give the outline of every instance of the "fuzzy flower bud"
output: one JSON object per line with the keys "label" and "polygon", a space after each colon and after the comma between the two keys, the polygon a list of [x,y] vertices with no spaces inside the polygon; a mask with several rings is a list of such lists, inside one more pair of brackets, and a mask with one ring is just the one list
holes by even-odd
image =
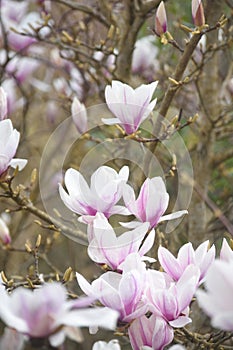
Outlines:
{"label": "fuzzy flower bud", "polygon": [[200,27],[204,25],[205,23],[205,19],[203,6],[201,0],[192,0],[192,13],[193,21],[195,25],[195,26]]}
{"label": "fuzzy flower bud", "polygon": [[167,19],[166,12],[163,0],[158,7],[157,12],[156,10],[155,23],[155,32],[159,37],[167,32]]}
{"label": "fuzzy flower bud", "polygon": [[85,105],[83,104],[75,97],[73,100],[71,108],[71,112],[73,121],[78,131],[82,134],[86,132],[87,130],[87,113]]}

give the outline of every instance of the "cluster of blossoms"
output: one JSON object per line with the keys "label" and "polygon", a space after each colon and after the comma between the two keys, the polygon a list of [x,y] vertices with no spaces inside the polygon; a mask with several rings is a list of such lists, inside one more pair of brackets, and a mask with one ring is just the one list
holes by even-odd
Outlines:
{"label": "cluster of blossoms", "polygon": [[[232,298],[233,286],[231,276],[233,272],[233,252],[224,238],[219,259],[215,259],[215,246],[209,247],[209,241],[202,242],[195,250],[190,242],[181,247],[176,257],[167,249],[161,246],[158,250],[158,259],[161,269],[157,270],[147,266],[146,262],[154,262],[154,258],[146,256],[154,244],[156,226],[162,221],[175,219],[187,214],[187,209],[165,215],[169,202],[169,197],[163,179],[159,177],[148,178],[142,183],[137,199],[133,188],[127,183],[129,178],[129,167],[123,166],[118,172],[107,166],[101,166],[92,174],[89,186],[80,172],[72,168],[66,171],[64,179],[65,189],[60,183],[59,190],[61,199],[68,208],[79,216],[78,220],[87,225],[88,255],[93,262],[101,266],[105,272],[90,283],[80,273],[76,273],[77,283],[86,296],[72,299],[68,298],[66,287],[57,282],[46,283],[41,279],[41,285],[33,291],[21,287],[11,291],[5,290],[4,281],[0,281],[0,294],[2,302],[0,313],[1,320],[10,328],[17,331],[22,341],[30,339],[47,339],[53,347],[63,344],[66,336],[77,341],[82,340],[78,327],[89,327],[92,334],[100,327],[113,330],[119,326],[128,336],[133,350],[162,350],[174,341],[174,329],[183,327],[192,321],[190,314],[190,305],[195,294],[201,307],[210,317],[213,326],[228,331],[233,331],[233,307]],[[153,97],[158,81],[143,85],[135,89],[118,81],[113,81],[111,86],[107,86],[105,92],[106,103],[115,118],[102,120],[107,125],[119,124],[127,135],[135,134],[153,110],[157,102]],[[20,135],[7,117],[7,96],[1,87],[0,95],[0,178],[4,180],[8,173],[9,167],[23,169],[27,160],[14,158],[18,147]],[[87,129],[88,116],[84,105],[74,98],[71,109],[73,120],[79,132],[84,134]],[[156,34],[162,36],[167,32],[166,13],[162,2],[156,16]],[[109,220],[115,214],[127,216],[133,215],[135,219],[129,222],[120,222],[122,233],[117,235]],[[203,9],[200,1],[193,1],[192,7],[195,25],[200,26],[204,24]],[[117,340],[113,340],[108,343],[101,341],[94,344],[92,350],[121,350]],[[9,228],[0,218],[0,237],[5,244],[10,243]],[[9,42],[14,50],[19,49],[15,45],[23,45],[23,50],[34,41],[18,43],[12,33]],[[183,346],[177,344],[170,347],[170,350],[183,350]],[[198,290],[203,282],[206,290]],[[97,308],[96,301],[102,305]]]}
{"label": "cluster of blossoms", "polygon": [[[232,330],[232,310],[230,297],[233,287],[227,271],[233,268],[233,253],[224,239],[219,261],[215,261],[215,246],[209,247],[209,241],[203,242],[195,251],[191,243],[183,245],[175,258],[164,246],[158,248],[158,259],[163,271],[146,267],[145,261],[154,262],[153,258],[144,255],[153,247],[155,236],[155,228],[161,221],[175,219],[188,213],[184,210],[163,216],[168,206],[169,197],[162,177],[147,178],[142,185],[137,198],[132,187],[128,184],[129,168],[124,165],[118,172],[107,166],[101,166],[92,174],[89,186],[80,172],[71,168],[66,171],[64,181],[66,189],[60,184],[59,190],[62,201],[70,210],[79,215],[78,221],[87,224],[88,254],[92,261],[101,266],[106,272],[90,283],[80,274],[76,274],[78,285],[87,296],[72,300],[67,299],[67,292],[65,287],[58,283],[43,284],[33,292],[20,287],[10,293],[5,290],[3,280],[0,286],[2,305],[0,312],[1,318],[8,327],[15,329],[25,338],[48,338],[53,347],[63,343],[66,336],[74,337],[74,328],[88,326],[92,333],[100,327],[111,329],[117,328],[117,323],[127,331],[131,345],[134,350],[161,350],[173,341],[175,328],[183,327],[192,321],[189,314],[190,303],[196,293],[201,306],[212,319],[213,325],[225,330]],[[135,90],[125,84],[116,81],[106,88],[106,100],[109,107],[116,117],[109,124],[118,123],[130,134],[137,131],[141,123],[154,108],[156,100],[151,101],[157,82],[141,86]],[[0,174],[3,179],[6,175],[10,166],[22,169],[26,164],[26,160],[14,158],[19,142],[19,132],[13,129],[12,123],[7,117],[6,93],[1,88],[0,129],[1,154]],[[108,220],[114,214],[133,215],[136,220],[120,223],[122,229],[127,230],[118,236]],[[120,349],[117,340],[109,343],[101,342],[94,344],[93,349]],[[206,292],[197,290],[204,281],[206,285]],[[222,281],[216,289],[216,278],[217,274]],[[96,301],[100,302],[102,307],[91,307]],[[86,109],[81,105],[83,114]]]}

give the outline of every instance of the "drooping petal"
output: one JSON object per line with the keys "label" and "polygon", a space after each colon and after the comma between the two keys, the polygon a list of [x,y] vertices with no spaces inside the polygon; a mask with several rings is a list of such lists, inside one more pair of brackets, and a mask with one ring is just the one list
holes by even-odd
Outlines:
{"label": "drooping petal", "polygon": [[160,222],[172,220],[182,217],[184,215],[188,214],[188,211],[186,210],[182,210],[166,215],[162,216],[159,220],[158,222],[160,223]]}

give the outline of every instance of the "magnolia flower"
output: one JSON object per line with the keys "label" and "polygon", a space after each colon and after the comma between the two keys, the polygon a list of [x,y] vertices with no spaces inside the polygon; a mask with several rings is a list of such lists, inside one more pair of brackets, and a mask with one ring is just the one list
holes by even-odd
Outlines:
{"label": "magnolia flower", "polygon": [[205,287],[206,291],[202,290],[198,290],[196,294],[199,305],[204,311],[211,319],[212,326],[226,331],[233,331],[233,301],[232,297],[233,293],[233,282],[232,278],[233,272],[233,259],[228,260],[230,261],[218,260],[214,261],[206,276]]}
{"label": "magnolia flower", "polygon": [[91,177],[91,183],[89,188],[84,178],[79,171],[71,168],[66,171],[64,180],[68,193],[59,184],[59,190],[61,198],[66,206],[71,210],[76,213],[83,216],[95,216],[97,212],[103,213],[108,218],[114,214],[118,214],[129,215],[128,211],[124,207],[114,205],[118,202],[122,195],[122,187],[128,179],[129,174],[129,170],[127,166],[122,167],[118,174],[113,168],[102,166],[95,171]]}
{"label": "magnolia flower", "polygon": [[165,346],[169,344],[173,339],[174,336],[172,327],[170,327],[164,319],[153,315],[149,317],[143,316],[133,321],[128,330],[130,340],[133,350],[145,350],[149,349],[158,350],[163,350]]}
{"label": "magnolia flower", "polygon": [[83,104],[75,97],[73,100],[71,108],[71,113],[73,121],[77,129],[80,133],[81,134],[85,133],[87,130],[87,113],[85,105]]}
{"label": "magnolia flower", "polygon": [[135,74],[143,74],[143,76],[149,79],[152,78],[155,71],[158,71],[159,67],[159,63],[157,59],[156,58],[158,55],[158,48],[154,45],[154,41],[155,41],[154,35],[150,35],[142,38],[136,41],[132,59],[132,72]]}
{"label": "magnolia flower", "polygon": [[2,87],[0,85],[0,121],[6,118],[7,114],[7,97],[6,93]]}
{"label": "magnolia flower", "polygon": [[233,251],[229,245],[228,244],[226,239],[224,238],[223,240],[221,249],[220,254],[220,259],[226,261],[233,261]]}
{"label": "magnolia flower", "polygon": [[160,246],[158,250],[158,258],[161,265],[164,271],[170,275],[173,279],[177,281],[181,277],[185,270],[187,266],[192,264],[196,266],[200,269],[200,278],[199,283],[202,283],[205,276],[209,268],[213,262],[215,258],[215,248],[214,244],[210,249],[208,249],[209,245],[209,241],[208,240],[203,243],[195,250],[190,242],[186,244],[181,247],[176,258],[170,253],[168,249]]}
{"label": "magnolia flower", "polygon": [[64,342],[65,336],[66,326],[79,327],[87,327],[100,326],[109,329],[115,329],[118,314],[113,310],[102,308],[98,308],[88,309],[83,307],[90,304],[90,299],[70,300],[66,300],[66,291],[65,287],[57,283],[51,283],[33,291],[20,287],[9,294],[4,290],[0,288],[0,293],[2,304],[0,312],[0,316],[4,323],[8,326],[15,329],[19,332],[32,338],[49,338],[51,345],[55,347],[60,345]]}
{"label": "magnolia flower", "polygon": [[95,343],[94,344],[92,348],[92,350],[121,350],[121,348],[119,344],[118,340],[116,340],[114,339],[107,343],[108,342],[103,341],[99,341]]}
{"label": "magnolia flower", "polygon": [[18,167],[20,171],[24,168],[27,163],[27,160],[23,159],[21,159],[13,158],[16,152],[19,143],[20,133],[15,129],[13,129],[12,122],[8,119],[0,121],[0,148],[1,152],[0,157],[0,175],[4,173],[8,168],[10,166],[14,168]]}
{"label": "magnolia flower", "polygon": [[138,317],[143,316],[148,310],[148,306],[141,302],[141,298],[145,288],[145,280],[146,276],[144,264],[141,262],[141,266],[138,270],[129,268],[129,270],[124,271],[124,268],[122,274],[110,271],[105,273],[95,280],[90,285],[82,275],[77,273],[76,275],[78,283],[83,292],[90,297],[97,297],[100,302],[104,305],[119,312],[119,319],[124,322],[129,322]]}
{"label": "magnolia flower", "polygon": [[0,218],[0,237],[1,241],[5,244],[7,244],[11,243],[11,238],[8,226],[6,224],[3,219]]}
{"label": "magnolia flower", "polygon": [[[143,184],[140,190],[139,195],[136,201],[133,188],[129,185],[124,185],[123,198],[126,206],[130,212],[132,214],[141,222],[150,222],[150,228],[154,227],[159,223],[166,220],[170,220],[178,218],[188,213],[186,210],[179,211],[168,215],[162,216],[166,210],[168,205],[169,200],[169,196],[166,190],[165,185],[161,177],[155,177],[151,179],[147,178]],[[134,221],[129,223],[120,223],[126,227],[135,227],[140,223],[138,222]]]}
{"label": "magnolia flower", "polygon": [[157,12],[156,10],[155,23],[155,32],[159,37],[167,32],[167,19],[166,12],[163,0],[158,7]]}
{"label": "magnolia flower", "polygon": [[192,13],[193,21],[195,25],[195,26],[200,27],[204,25],[205,23],[205,18],[204,11],[203,7],[202,2],[201,0],[192,0]]}
{"label": "magnolia flower", "polygon": [[117,237],[112,227],[108,222],[109,221],[105,218],[94,220],[93,229],[94,238],[93,238],[88,247],[88,254],[91,259],[95,262],[101,264],[106,264],[114,270],[118,268],[118,267],[126,258],[130,253],[138,252],[141,257],[150,250],[154,242],[155,232],[150,232],[147,237],[143,243],[143,240],[146,236],[149,227],[148,223],[143,224],[131,231],[126,232]]}
{"label": "magnolia flower", "polygon": [[107,119],[102,119],[103,122],[108,125],[120,124],[124,129],[127,134],[131,134],[136,132],[140,125],[149,115],[153,110],[155,106],[157,99],[155,99],[151,102],[150,102],[157,85],[157,81],[147,85],[142,85],[135,89],[135,90],[128,85],[124,84],[119,81],[112,81],[112,86],[107,86],[105,90],[105,96],[108,107],[115,116],[117,118]]}
{"label": "magnolia flower", "polygon": [[186,269],[177,283],[171,283],[170,286],[161,288],[161,285],[157,286],[153,284],[150,284],[145,299],[149,306],[149,310],[154,314],[165,319],[170,325],[170,326],[180,328],[191,322],[191,320],[188,316],[189,312],[189,305],[195,293],[197,288],[200,275],[199,268],[193,265],[189,265]]}

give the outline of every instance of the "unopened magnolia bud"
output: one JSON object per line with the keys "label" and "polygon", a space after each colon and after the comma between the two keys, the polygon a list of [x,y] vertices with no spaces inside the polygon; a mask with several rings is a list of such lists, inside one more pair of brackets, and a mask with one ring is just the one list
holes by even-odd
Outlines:
{"label": "unopened magnolia bud", "polygon": [[198,27],[203,27],[201,26],[205,25],[205,19],[203,6],[201,0],[192,0],[192,15],[194,24]]}
{"label": "unopened magnolia bud", "polygon": [[0,237],[1,241],[5,244],[7,244],[11,243],[11,239],[9,230],[5,222],[0,218]]}
{"label": "unopened magnolia bud", "polygon": [[155,33],[159,36],[160,36],[167,32],[167,19],[166,12],[163,0],[158,7],[157,12],[156,10],[155,23]]}
{"label": "unopened magnolia bud", "polygon": [[0,87],[0,121],[6,118],[7,116],[7,97],[6,93],[2,87]]}
{"label": "unopened magnolia bud", "polygon": [[85,133],[87,130],[87,113],[85,105],[83,104],[75,97],[73,100],[72,104],[71,109],[72,118],[77,129],[80,133],[81,134]]}

